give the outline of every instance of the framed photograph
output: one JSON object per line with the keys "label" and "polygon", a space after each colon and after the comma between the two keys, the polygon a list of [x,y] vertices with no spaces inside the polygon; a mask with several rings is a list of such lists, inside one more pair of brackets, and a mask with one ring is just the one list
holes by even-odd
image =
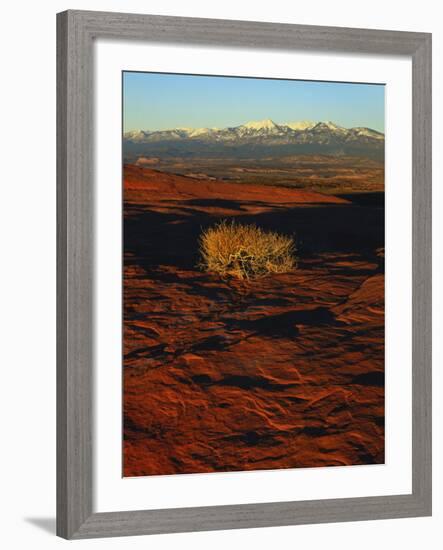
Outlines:
{"label": "framed photograph", "polygon": [[57,533],[69,539],[424,516],[431,514],[431,34],[79,11],[58,13],[58,106],[58,206]]}

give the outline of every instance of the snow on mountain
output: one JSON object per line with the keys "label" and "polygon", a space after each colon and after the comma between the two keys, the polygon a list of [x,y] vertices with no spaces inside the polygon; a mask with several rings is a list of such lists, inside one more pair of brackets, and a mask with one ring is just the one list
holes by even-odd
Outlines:
{"label": "snow on mountain", "polygon": [[180,127],[178,128],[169,130],[165,130],[162,132],[167,132],[180,131],[184,136],[189,137],[193,137],[202,136],[213,133],[219,130],[218,128],[210,128],[204,127],[200,128],[184,127]]}
{"label": "snow on mountain", "polygon": [[216,154],[252,154],[259,149],[274,154],[285,154],[321,152],[328,154],[360,154],[378,157],[384,154],[384,134],[365,127],[345,128],[331,121],[314,122],[305,120],[279,124],[270,119],[250,121],[238,126],[223,128],[179,128],[151,131],[138,130],[127,132],[124,136],[125,150],[135,154],[143,155],[180,154]]}
{"label": "snow on mountain", "polygon": [[305,120],[303,121],[298,121],[285,123],[285,127],[286,126],[293,130],[304,130],[309,129],[316,125],[316,122]]}
{"label": "snow on mountain", "polygon": [[264,119],[266,120],[254,121],[250,121],[242,125],[241,127],[254,130],[277,130],[279,129],[279,125],[278,125],[270,119]]}
{"label": "snow on mountain", "polygon": [[167,130],[147,131],[144,132],[145,135],[144,142],[151,142],[169,140],[176,140],[185,139],[189,137],[189,131],[193,129],[176,128],[176,129]]}
{"label": "snow on mountain", "polygon": [[308,130],[311,130],[317,132],[324,132],[329,133],[342,134],[342,135],[346,134],[349,130],[330,121],[324,122],[319,122]]}
{"label": "snow on mountain", "polygon": [[334,130],[340,130],[338,131],[346,130],[345,128],[334,123],[330,121],[328,121],[324,123],[329,129]]}
{"label": "snow on mountain", "polygon": [[360,136],[368,137],[370,138],[380,140],[384,140],[384,134],[375,130],[369,128],[363,127],[356,127],[349,130],[352,131],[355,135]]}
{"label": "snow on mountain", "polygon": [[353,139],[362,138],[380,140],[384,140],[384,134],[366,127],[359,127],[347,129],[331,121],[320,122],[300,121],[278,124],[270,119],[255,121],[250,121],[242,125],[220,129],[216,128],[194,128],[182,127],[165,130],[148,131],[142,130],[136,130],[125,133],[124,138],[129,141],[135,142],[190,139],[197,139],[223,141],[230,141],[239,139],[270,138],[279,138],[293,140],[309,141],[313,135],[323,135],[325,139],[331,139],[331,136]]}
{"label": "snow on mountain", "polygon": [[220,129],[216,128],[198,128],[196,129],[190,129],[189,134],[190,137],[194,137],[206,135],[216,132]]}
{"label": "snow on mountain", "polygon": [[133,130],[125,133],[124,134],[124,138],[125,140],[138,141],[143,141],[149,134],[150,133],[142,130]]}
{"label": "snow on mountain", "polygon": [[257,121],[251,121],[237,127],[229,129],[236,137],[243,138],[270,138],[278,136],[286,136],[291,130],[285,125],[280,125],[269,119]]}

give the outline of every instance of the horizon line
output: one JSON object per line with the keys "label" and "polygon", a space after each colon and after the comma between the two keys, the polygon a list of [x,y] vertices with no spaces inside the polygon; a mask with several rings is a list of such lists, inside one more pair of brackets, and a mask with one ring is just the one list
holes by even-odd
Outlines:
{"label": "horizon line", "polygon": [[325,120],[318,120],[316,121],[308,119],[289,120],[285,122],[276,122],[270,118],[264,118],[262,119],[249,120],[244,123],[224,126],[212,126],[208,125],[204,126],[186,126],[182,125],[176,126],[172,126],[165,128],[145,128],[139,127],[128,130],[124,130],[123,134],[136,131],[146,131],[153,132],[179,130],[198,130],[202,129],[215,130],[221,130],[240,127],[249,124],[264,122],[271,122],[277,126],[285,126],[289,127],[290,124],[305,123],[312,123],[313,127],[321,123],[326,124],[330,123],[340,128],[348,130],[355,128],[365,128],[376,132],[385,136],[385,132],[376,129],[369,126],[362,125],[352,126],[344,126],[335,122],[331,119]]}

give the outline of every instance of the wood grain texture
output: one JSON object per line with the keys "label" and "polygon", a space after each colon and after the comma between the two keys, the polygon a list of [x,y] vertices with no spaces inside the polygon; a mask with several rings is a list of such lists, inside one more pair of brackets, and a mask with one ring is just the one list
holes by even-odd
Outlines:
{"label": "wood grain texture", "polygon": [[432,166],[432,50],[431,36],[428,35],[413,55],[412,60],[413,102],[412,100],[413,142],[412,230],[412,294],[412,330],[413,334],[412,345],[412,400],[413,404],[412,417],[412,443],[413,493],[421,496],[430,516],[432,508],[432,388],[431,383],[432,343]]}
{"label": "wood grain texture", "polygon": [[139,535],[184,532],[234,529],[297,525],[312,523],[324,523],[413,517],[429,515],[419,499],[414,494],[382,497],[369,497],[291,502],[265,503],[241,505],[201,507],[159,510],[101,513],[93,514],[72,538],[77,539],[101,537]]}
{"label": "wood grain texture", "polygon": [[288,50],[338,51],[352,53],[413,55],[428,34],[422,33],[330,27],[244,21],[177,17],[152,15],[82,11],[69,11],[82,27],[95,37],[164,42],[224,46],[251,47],[265,49],[274,48]]}
{"label": "wood grain texture", "polygon": [[[324,27],[99,12],[69,11],[57,15],[57,209],[57,252],[58,256],[57,291],[57,534],[67,539],[224,529],[422,516],[431,514],[431,35],[419,33]],[[93,354],[93,199],[93,41],[98,38],[107,38],[208,45],[245,47],[411,56],[413,71],[413,404],[412,495],[325,500],[124,512],[93,513],[92,438]]]}
{"label": "wood grain texture", "polygon": [[92,83],[90,40],[75,22],[75,16],[66,13],[58,16],[58,136],[57,140],[58,154],[57,177],[58,203],[58,281],[57,298],[58,302],[57,429],[58,445],[57,450],[58,470],[57,483],[57,534],[69,538],[92,513],[92,252],[93,248],[92,227],[92,99],[91,95]]}

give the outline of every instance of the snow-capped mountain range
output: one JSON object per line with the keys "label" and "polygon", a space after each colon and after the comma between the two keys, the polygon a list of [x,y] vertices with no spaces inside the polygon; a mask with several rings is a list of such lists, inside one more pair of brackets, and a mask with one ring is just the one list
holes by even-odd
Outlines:
{"label": "snow-capped mountain range", "polygon": [[235,127],[219,128],[175,128],[167,130],[137,130],[124,133],[124,147],[126,155],[137,154],[195,155],[222,154],[238,155],[251,154],[251,147],[258,153],[289,154],[294,153],[359,154],[370,156],[380,156],[384,150],[384,134],[372,129],[364,127],[345,128],[330,121],[325,122],[299,121],[278,124],[269,119],[258,121],[251,121]]}

